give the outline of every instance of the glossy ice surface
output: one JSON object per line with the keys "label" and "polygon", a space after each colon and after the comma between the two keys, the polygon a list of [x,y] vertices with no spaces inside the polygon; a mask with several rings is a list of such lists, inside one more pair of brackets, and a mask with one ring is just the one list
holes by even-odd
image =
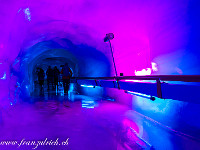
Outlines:
{"label": "glossy ice surface", "polygon": [[[135,149],[142,149],[135,141],[130,141],[127,136],[127,132],[122,123],[125,118],[124,113],[127,111],[125,107],[115,104],[113,102],[99,101],[95,101],[95,99],[86,100],[89,98],[85,96],[75,96],[77,101],[73,102],[69,101],[62,101],[65,97],[55,96],[50,96],[48,100],[44,97],[34,98],[35,102],[31,104],[25,102],[21,104],[16,105],[6,110],[2,110],[2,114],[3,120],[1,121],[0,130],[1,135],[0,138],[1,141],[9,140],[14,141],[14,140],[18,141],[18,145],[24,138],[24,141],[39,141],[43,140],[43,141],[47,138],[54,141],[58,138],[60,143],[68,139],[68,146],[38,146],[37,149],[42,150],[46,149],[49,150],[54,149],[59,150],[63,149],[76,150],[117,150],[129,149],[130,146]],[[26,145],[18,147],[17,145],[13,146],[0,146],[1,149],[30,149],[34,148],[36,146]]]}

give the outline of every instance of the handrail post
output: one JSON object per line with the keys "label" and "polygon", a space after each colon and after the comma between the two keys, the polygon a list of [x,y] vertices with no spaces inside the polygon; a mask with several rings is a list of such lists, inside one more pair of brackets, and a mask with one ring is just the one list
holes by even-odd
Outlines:
{"label": "handrail post", "polygon": [[157,87],[157,94],[158,98],[162,98],[162,94],[161,85],[160,79],[156,79]]}
{"label": "handrail post", "polygon": [[95,83],[97,87],[98,85],[97,80],[95,78]]}
{"label": "handrail post", "polygon": [[117,71],[115,62],[113,52],[112,46],[110,40],[109,41],[110,47],[113,60],[114,67],[115,71],[115,75],[117,76]]}
{"label": "handrail post", "polygon": [[120,80],[116,80],[118,89],[120,89],[120,86],[118,81]]}
{"label": "handrail post", "polygon": [[114,79],[115,79],[117,84],[117,88],[120,89],[120,86],[118,80],[119,82],[119,77],[114,77]]}

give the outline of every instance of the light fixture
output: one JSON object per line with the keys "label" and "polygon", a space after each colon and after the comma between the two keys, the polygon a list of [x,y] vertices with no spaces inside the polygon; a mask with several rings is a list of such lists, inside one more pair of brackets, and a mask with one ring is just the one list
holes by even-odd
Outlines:
{"label": "light fixture", "polygon": [[114,34],[113,33],[109,33],[105,35],[107,36],[104,38],[104,42],[109,42],[111,50],[113,61],[115,72],[115,73],[117,77],[117,72],[115,62],[112,48],[110,40],[112,40],[114,38]]}

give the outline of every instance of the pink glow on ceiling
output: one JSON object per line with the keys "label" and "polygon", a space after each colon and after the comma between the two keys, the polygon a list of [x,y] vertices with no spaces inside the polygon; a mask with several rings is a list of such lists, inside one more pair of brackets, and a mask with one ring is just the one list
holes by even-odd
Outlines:
{"label": "pink glow on ceiling", "polygon": [[[106,33],[114,33],[115,37],[111,42],[113,47],[115,60],[118,73],[124,73],[124,75],[134,75],[136,70],[141,70],[145,68],[151,68],[151,52],[161,50],[165,47],[170,51],[177,45],[183,43],[184,36],[182,30],[176,30],[176,33],[169,32],[164,30],[165,26],[170,26],[167,19],[177,19],[176,14],[180,12],[187,6],[187,2],[183,3],[180,7],[176,8],[177,2],[170,1],[159,3],[157,1],[153,2],[148,0],[144,2],[133,0],[118,1],[110,0],[112,1],[103,0],[99,1],[85,0],[63,1],[64,0],[40,0],[36,1],[30,0],[20,0],[18,1],[11,0],[1,2],[1,14],[0,43],[4,44],[4,49],[1,49],[0,58],[9,58],[12,62],[16,57],[21,49],[26,49],[41,41],[54,39],[55,38],[66,38],[70,40],[76,45],[83,44],[89,45],[96,48],[101,51],[110,59],[110,64],[112,61],[109,46],[102,41]],[[170,28],[178,28],[182,29],[184,26],[184,20],[178,21],[175,20],[175,26]],[[155,39],[161,34],[165,36],[163,41]],[[167,41],[171,44],[166,46],[166,42]],[[180,16],[180,18],[185,15],[184,14]]]}
{"label": "pink glow on ceiling", "polygon": [[3,44],[0,44],[0,48],[3,48],[4,47]]}

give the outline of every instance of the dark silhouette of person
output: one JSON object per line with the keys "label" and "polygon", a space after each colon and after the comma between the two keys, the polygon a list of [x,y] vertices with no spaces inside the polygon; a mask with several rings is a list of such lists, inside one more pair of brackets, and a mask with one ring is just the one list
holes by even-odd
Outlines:
{"label": "dark silhouette of person", "polygon": [[72,75],[72,70],[69,68],[67,62],[63,67],[61,71],[63,83],[64,89],[64,93],[67,94],[68,94],[69,86],[70,82],[70,78]]}
{"label": "dark silhouette of person", "polygon": [[47,81],[48,89],[49,91],[49,85],[51,84],[53,86],[54,73],[52,69],[51,70],[51,66],[48,66],[48,68],[46,72],[47,77]]}
{"label": "dark silhouette of person", "polygon": [[43,69],[39,68],[38,69],[37,73],[38,77],[38,81],[40,86],[40,92],[42,93],[44,90],[44,80],[45,74]]}
{"label": "dark silhouette of person", "polygon": [[55,66],[53,70],[54,76],[54,88],[56,88],[56,85],[58,89],[58,81],[60,73],[60,72],[56,66]]}

